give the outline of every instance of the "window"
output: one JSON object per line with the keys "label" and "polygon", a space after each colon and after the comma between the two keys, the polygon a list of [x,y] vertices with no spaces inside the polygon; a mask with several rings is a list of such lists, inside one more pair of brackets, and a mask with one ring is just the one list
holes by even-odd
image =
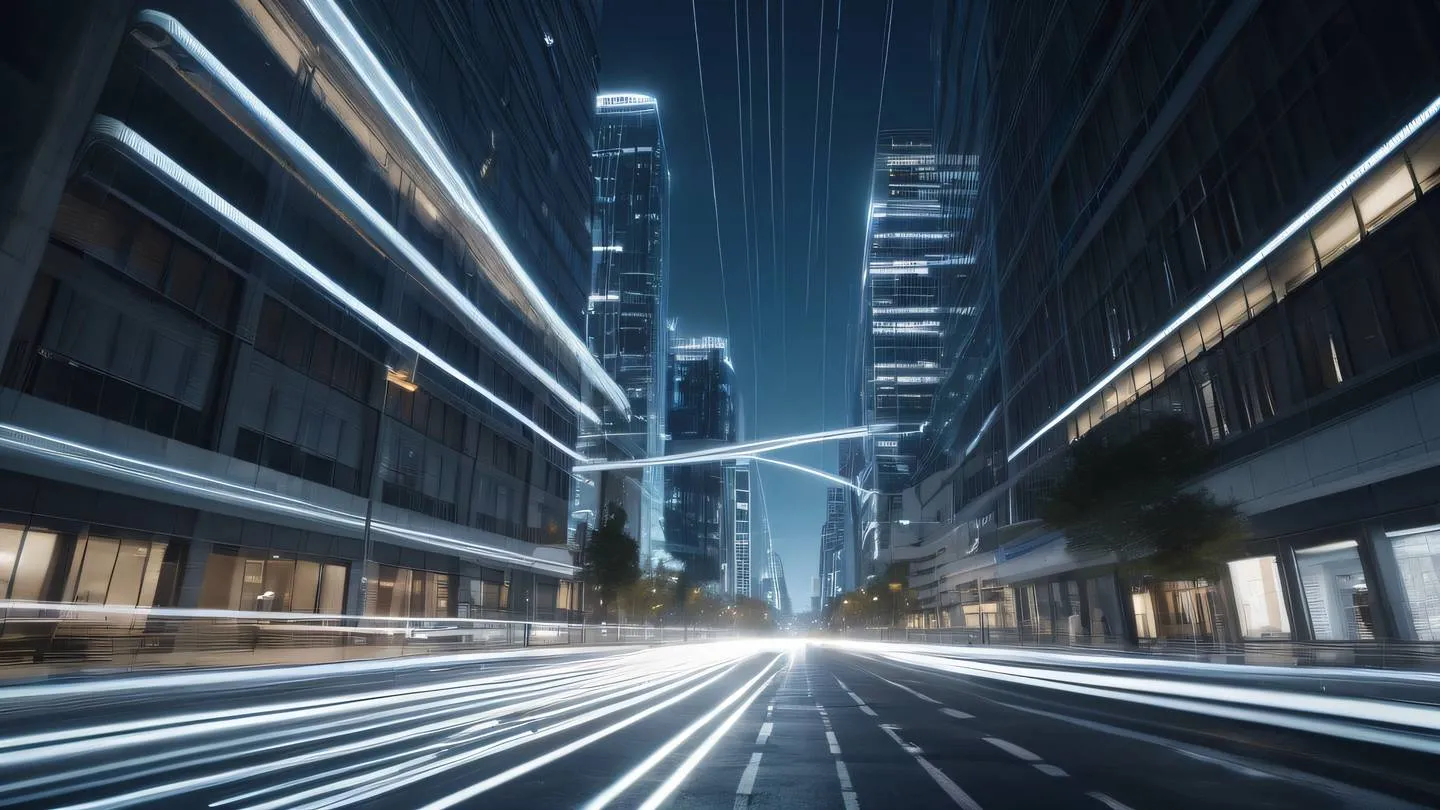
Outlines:
{"label": "window", "polygon": [[1290,638],[1290,625],[1282,592],[1280,574],[1275,556],[1270,555],[1233,561],[1228,563],[1241,632],[1244,638]]}
{"label": "window", "polygon": [[1314,639],[1319,640],[1370,640],[1375,638],[1368,587],[1358,553],[1358,543],[1352,539],[1294,551],[1294,555]]}
{"label": "window", "polygon": [[1418,641],[1440,641],[1440,527],[1431,527],[1430,530],[1400,532],[1387,538],[1388,542],[1379,546],[1383,560],[1388,556],[1396,571],[1401,593],[1396,605],[1397,621],[1408,625]]}

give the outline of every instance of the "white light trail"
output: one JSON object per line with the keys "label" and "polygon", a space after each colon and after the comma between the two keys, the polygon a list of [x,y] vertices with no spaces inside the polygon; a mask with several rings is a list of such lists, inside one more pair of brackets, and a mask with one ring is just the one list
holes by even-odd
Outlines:
{"label": "white light trail", "polygon": [[[365,516],[206,475],[121,454],[10,424],[0,423],[0,446],[25,455],[39,457],[110,477],[129,480],[179,493],[188,493],[211,501],[231,504],[326,524],[353,532],[364,528]],[[500,547],[422,532],[381,521],[371,520],[372,530],[442,549],[466,552],[532,569],[573,576],[577,569],[573,565],[545,560]]]}
{"label": "white light trail", "polygon": [[173,188],[177,188],[194,203],[218,217],[228,230],[281,266],[299,274],[396,344],[405,347],[454,379],[477,393],[565,454],[578,461],[585,460],[582,455],[543,429],[540,425],[496,394],[461,372],[428,347],[379,314],[192,175],[177,163],[121,122],[106,116],[97,116],[91,127],[92,133],[113,145],[142,168]]}
{"label": "white light trail", "polygon": [[649,458],[580,463],[574,467],[574,472],[580,473],[659,466],[666,466],[738,458],[750,454],[766,452],[825,441],[859,437],[870,434],[894,429],[895,425],[876,425],[842,428],[814,433],[752,441],[706,449]]}
{"label": "white light trail", "polygon": [[1357,183],[1369,172],[1403,145],[1411,136],[1440,112],[1440,97],[1438,97],[1366,157],[1339,181],[1198,299],[1165,325],[1009,453],[1007,460],[1012,461],[1044,435],[1062,423],[1123,373],[1144,358],[1164,340],[1238,282],[1265,259],[1318,216],[1332,203]]}
{"label": "white light trail", "polygon": [[753,689],[741,705],[702,742],[680,765],[672,775],[663,782],[645,802],[641,804],[639,810],[657,810],[666,800],[705,758],[720,740],[739,720],[759,696],[767,689],[779,673],[772,673],[763,683]]}
{"label": "white light trail", "polygon": [[837,475],[806,466],[771,458],[761,456],[747,455],[740,458],[776,465],[817,477],[855,491],[861,495],[872,494],[871,490],[866,489],[855,483]]}
{"label": "white light trail", "polygon": [[[582,810],[600,810],[605,807],[696,733],[707,725],[729,706],[742,697],[759,681],[767,676],[774,664],[774,660],[769,665],[732,693],[710,711],[662,744],[645,759],[585,805]],[[763,691],[764,685],[755,693]],[[770,673],[770,680],[775,676]],[[765,686],[770,682],[767,678]]]}
{"label": "white light trail", "polygon": [[[504,355],[539,382],[576,413],[594,423],[600,423],[599,415],[550,374],[485,315],[324,160],[317,152],[261,101],[180,23],[168,14],[146,9],[139,12],[138,21],[159,28],[192,57],[202,69],[252,115],[306,178],[341,198],[389,248],[390,255],[398,254],[421,275],[430,289],[477,327]],[[191,81],[202,94],[208,94],[209,86],[192,80],[193,72],[180,70],[181,77]]]}
{"label": "white light trail", "polygon": [[539,311],[550,330],[571,352],[588,380],[605,394],[607,399],[624,413],[629,413],[628,400],[621,389],[604,371],[584,343],[554,309],[505,242],[462,176],[407,98],[334,0],[303,0],[337,52],[349,65],[357,77],[403,135],[457,210],[473,224],[493,247],[528,300]]}

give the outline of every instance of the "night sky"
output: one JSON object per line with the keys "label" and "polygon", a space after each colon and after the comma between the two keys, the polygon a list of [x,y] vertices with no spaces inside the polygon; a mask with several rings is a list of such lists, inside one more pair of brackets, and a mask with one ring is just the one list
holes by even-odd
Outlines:
{"label": "night sky", "polygon": [[[639,91],[658,98],[671,172],[669,309],[683,336],[728,335],[742,392],[748,438],[764,438],[846,426],[855,384],[848,373],[857,313],[865,223],[878,107],[881,128],[928,128],[932,123],[929,36],[932,5],[924,0],[895,0],[883,107],[879,107],[887,5],[886,0],[843,0],[832,127],[829,117],[836,0],[748,0],[750,44],[746,47],[746,0],[696,0],[705,93],[717,188],[712,198],[691,6],[687,0],[605,0],[600,34],[601,92]],[[761,465],[774,545],[782,557],[794,609],[808,611],[811,579],[816,575],[826,482],[803,474]],[[776,453],[774,457],[835,471],[837,451],[832,443]],[[822,2],[825,18],[817,137],[816,133],[817,56]],[[745,97],[743,134],[736,91],[746,89],[746,70],[752,71],[753,99]],[[769,108],[767,117],[766,23],[769,8]],[[721,251],[717,251],[715,196],[718,200]],[[739,17],[739,82],[737,78],[736,13]],[[825,169],[827,137],[831,137],[830,169]],[[811,194],[812,155],[815,159],[815,192]],[[825,216],[827,173],[829,215]]]}

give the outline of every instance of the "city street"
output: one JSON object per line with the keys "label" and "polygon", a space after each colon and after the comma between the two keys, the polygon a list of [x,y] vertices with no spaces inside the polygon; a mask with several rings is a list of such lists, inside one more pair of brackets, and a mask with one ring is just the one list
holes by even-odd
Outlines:
{"label": "city street", "polygon": [[[0,691],[0,805],[35,807],[509,807],[846,808],[919,807],[1175,809],[1193,807],[1391,808],[1432,806],[1440,793],[1430,762],[1436,750],[1434,708],[1415,703],[1435,694],[1430,676],[1251,670],[1145,661],[1126,666],[1044,653],[803,642],[751,641],[661,648],[536,651],[301,667],[165,673],[12,685]],[[1338,697],[1346,688],[1381,700]]]}

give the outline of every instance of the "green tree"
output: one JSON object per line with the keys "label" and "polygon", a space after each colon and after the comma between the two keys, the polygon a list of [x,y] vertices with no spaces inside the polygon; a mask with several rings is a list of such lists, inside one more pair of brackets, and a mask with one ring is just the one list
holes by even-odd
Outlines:
{"label": "green tree", "polygon": [[604,606],[599,615],[603,618],[616,608],[619,593],[636,583],[641,575],[638,544],[634,538],[626,532],[627,513],[619,504],[611,502],[605,506],[598,529],[591,534],[585,549],[584,566],[586,581],[598,591]]}
{"label": "green tree", "polygon": [[1175,417],[1162,417],[1128,439],[1113,441],[1093,431],[1069,447],[1067,468],[1041,508],[1045,523],[1064,532],[1069,550],[1084,553],[1114,552],[1131,573],[1168,578],[1213,577],[1238,549],[1245,536],[1245,522],[1233,503],[1218,501],[1211,492],[1187,485],[1211,466],[1212,456],[1189,422]]}

